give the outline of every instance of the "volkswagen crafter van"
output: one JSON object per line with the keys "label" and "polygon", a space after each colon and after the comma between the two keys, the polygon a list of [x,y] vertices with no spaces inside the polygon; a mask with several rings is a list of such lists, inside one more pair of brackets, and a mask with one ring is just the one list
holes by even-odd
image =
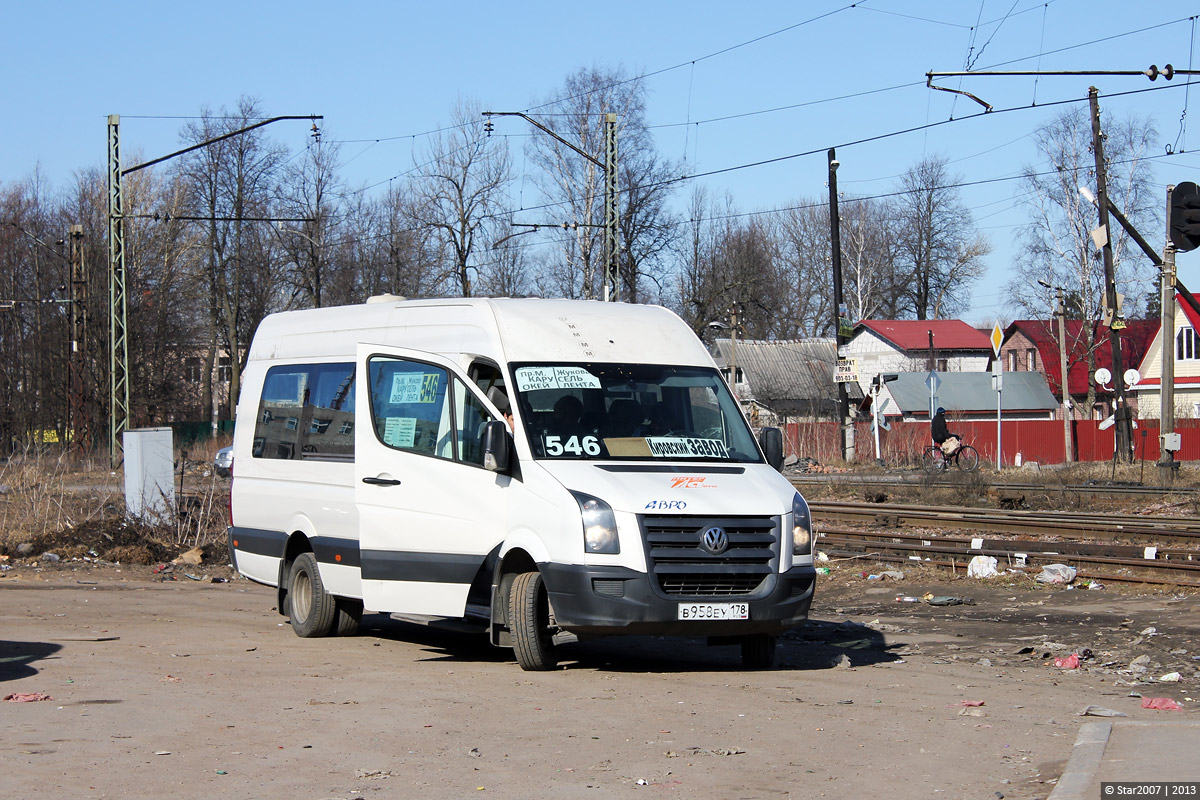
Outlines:
{"label": "volkswagen crafter van", "polygon": [[228,537],[233,564],[248,579],[278,587],[279,607],[300,637],[353,634],[365,608],[407,619],[477,624],[497,646],[510,647],[525,670],[555,668],[560,645],[574,636],[648,634],[706,638],[712,644],[740,644],[745,667],[771,667],[779,634],[805,622],[814,593],[812,525],[806,502],[780,473],[783,440],[778,429],[765,429],[756,442],[742,411],[703,345],[681,319],[664,307],[550,299],[454,299],[411,301],[388,296],[361,305],[279,313],[265,319],[254,336],[237,411]]}

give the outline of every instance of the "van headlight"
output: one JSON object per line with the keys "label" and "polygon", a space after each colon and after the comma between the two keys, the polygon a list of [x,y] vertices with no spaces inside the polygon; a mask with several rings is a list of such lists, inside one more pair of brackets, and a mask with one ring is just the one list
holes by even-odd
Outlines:
{"label": "van headlight", "polygon": [[810,510],[806,502],[800,494],[796,493],[793,498],[792,507],[792,553],[794,557],[811,554],[813,534]]}
{"label": "van headlight", "polygon": [[581,511],[585,553],[608,554],[619,554],[620,547],[615,516],[611,507],[605,501],[584,493],[572,491]]}

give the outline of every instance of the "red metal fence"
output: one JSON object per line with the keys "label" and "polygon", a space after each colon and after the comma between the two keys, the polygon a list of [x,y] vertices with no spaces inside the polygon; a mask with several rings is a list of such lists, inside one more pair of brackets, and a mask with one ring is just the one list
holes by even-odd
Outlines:
{"label": "red metal fence", "polygon": [[[1035,461],[1047,464],[1063,463],[1065,444],[1062,420],[1002,421],[1000,432],[1004,465],[1013,465],[1019,452],[1023,461]],[[785,439],[785,453],[803,458],[809,457],[823,463],[841,460],[837,424],[830,422],[788,423]],[[893,422],[890,431],[880,431],[880,455],[888,463],[919,463],[921,450],[930,443],[929,423]],[[1108,461],[1112,459],[1115,445],[1113,427],[1100,431],[1098,421],[1072,421],[1071,426],[1075,461]],[[997,427],[995,421],[950,421],[949,427],[977,449],[982,459],[994,463],[996,458]],[[1158,419],[1137,420],[1138,428],[1133,432],[1135,460],[1157,461],[1160,455]],[[1176,453],[1176,461],[1200,461],[1200,419],[1176,420],[1175,431],[1181,435],[1182,449]],[[872,461],[877,457],[870,425],[866,422],[855,425],[856,461]]]}

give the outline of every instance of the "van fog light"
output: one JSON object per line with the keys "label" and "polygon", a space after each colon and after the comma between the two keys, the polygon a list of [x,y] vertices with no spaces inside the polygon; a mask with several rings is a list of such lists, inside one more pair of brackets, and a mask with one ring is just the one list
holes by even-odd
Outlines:
{"label": "van fog light", "polygon": [[619,554],[620,546],[615,517],[611,507],[604,501],[587,494],[571,491],[580,508],[584,538],[585,552],[600,554]]}

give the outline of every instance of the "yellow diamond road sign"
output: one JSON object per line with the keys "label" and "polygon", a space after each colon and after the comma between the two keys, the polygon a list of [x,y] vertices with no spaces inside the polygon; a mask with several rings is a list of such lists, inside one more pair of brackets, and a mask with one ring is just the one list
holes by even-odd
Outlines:
{"label": "yellow diamond road sign", "polygon": [[1001,329],[998,323],[994,323],[994,327],[991,334],[990,339],[992,344],[994,355],[998,358],[1003,337]]}

